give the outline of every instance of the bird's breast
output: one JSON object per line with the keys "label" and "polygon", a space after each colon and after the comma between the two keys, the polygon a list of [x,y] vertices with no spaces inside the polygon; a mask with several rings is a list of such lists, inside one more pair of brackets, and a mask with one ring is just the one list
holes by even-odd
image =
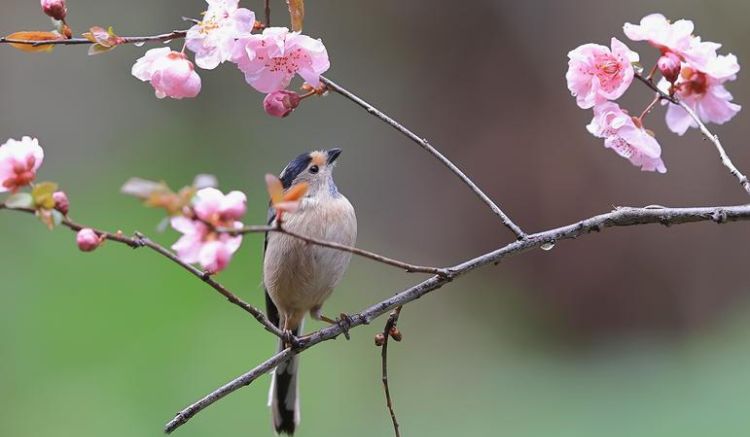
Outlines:
{"label": "bird's breast", "polygon": [[[269,294],[280,309],[291,309],[306,311],[322,303],[341,279],[351,259],[351,253],[312,244],[291,236],[279,233],[270,233],[264,263],[264,281]],[[313,238],[350,246],[356,244],[357,224],[353,207],[342,194],[336,197],[322,200],[305,199],[300,209],[292,214],[285,214],[283,227],[291,232]]]}

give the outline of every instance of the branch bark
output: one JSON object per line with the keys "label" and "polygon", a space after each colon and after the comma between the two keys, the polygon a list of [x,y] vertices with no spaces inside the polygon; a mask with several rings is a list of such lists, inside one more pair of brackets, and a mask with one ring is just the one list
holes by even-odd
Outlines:
{"label": "branch bark", "polygon": [[[121,37],[122,39],[118,45],[127,44],[138,44],[150,42],[167,42],[183,38],[187,35],[188,30],[174,30],[173,32],[150,36],[141,36]],[[41,41],[9,39],[6,37],[0,37],[0,44],[21,44],[34,46],[53,45],[90,45],[96,43],[84,38],[77,38]]]}
{"label": "branch bark", "polygon": [[[403,306],[399,306],[391,313],[385,325],[383,332],[383,341],[381,353],[382,380],[386,401],[386,405],[390,415],[394,429],[395,437],[401,437],[400,430],[400,426],[396,416],[391,395],[388,376],[387,357],[389,340],[393,337],[392,331],[396,329]],[[400,337],[394,337],[394,340],[400,341]]]}
{"label": "branch bark", "polygon": [[173,431],[210,405],[234,391],[255,381],[260,375],[272,371],[275,365],[286,359],[292,354],[298,354],[323,342],[337,338],[338,336],[359,326],[368,324],[378,317],[438,289],[457,278],[467,274],[485,265],[498,263],[507,257],[516,255],[529,250],[610,228],[652,224],[661,224],[666,226],[697,222],[714,222],[720,224],[729,222],[750,220],[750,204],[749,205],[685,208],[648,207],[644,208],[620,207],[610,212],[585,219],[572,224],[529,235],[525,238],[456,265],[447,269],[448,275],[444,276],[435,275],[424,281],[350,316],[349,326],[334,325],[321,329],[301,338],[295,348],[282,351],[248,372],[234,379],[178,413],[164,430],[169,433]]}
{"label": "branch bark", "polygon": [[682,101],[658,88],[652,80],[644,77],[640,74],[635,74],[636,78],[658,94],[659,98],[679,106],[688,113],[688,114],[697,125],[702,134],[714,145],[718,152],[722,163],[739,182],[745,191],[750,195],[750,181],[746,175],[739,171],[730,158],[719,140],[718,136],[711,132],[695,112],[695,111]]}
{"label": "branch bark", "polygon": [[276,226],[249,226],[242,229],[221,229],[218,231],[234,235],[239,235],[253,233],[258,233],[275,232],[285,234],[301,240],[311,244],[351,253],[377,262],[399,268],[410,273],[422,273],[445,276],[449,273],[443,268],[417,265],[408,263],[354,247],[302,235],[285,229],[282,225]]}
{"label": "branch bark", "polygon": [[[136,232],[134,237],[128,237],[119,231],[114,233],[86,226],[75,222],[66,216],[60,224],[75,232],[85,228],[90,228],[98,235],[110,241],[114,241],[135,248],[146,247],[170,260],[207,284],[233,304],[241,308],[253,316],[268,331],[280,338],[284,337],[283,332],[270,321],[263,312],[240,298],[205,272],[189,264],[183,262],[172,252],[138,232]],[[0,203],[0,210],[4,209],[32,214],[36,213],[35,209],[25,208],[8,208],[4,203]]]}
{"label": "branch bark", "polygon": [[523,239],[526,235],[524,231],[510,219],[511,218],[464,173],[450,160],[429,143],[428,140],[417,135],[398,122],[353,93],[329,79],[325,77],[321,76],[321,82],[325,84],[328,89],[337,93],[345,97],[364,109],[369,113],[387,124],[414,142],[438,160],[453,173],[466,185],[470,188],[472,192],[490,208],[494,214],[498,216],[504,225],[514,233],[518,239]]}

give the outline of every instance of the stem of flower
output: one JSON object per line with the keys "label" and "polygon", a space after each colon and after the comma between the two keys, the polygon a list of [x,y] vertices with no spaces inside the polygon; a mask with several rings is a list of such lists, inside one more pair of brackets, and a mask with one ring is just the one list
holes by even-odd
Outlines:
{"label": "stem of flower", "polygon": [[650,104],[645,108],[638,118],[638,121],[642,123],[643,118],[650,112],[657,103],[661,100],[661,96],[657,93],[654,98]]}

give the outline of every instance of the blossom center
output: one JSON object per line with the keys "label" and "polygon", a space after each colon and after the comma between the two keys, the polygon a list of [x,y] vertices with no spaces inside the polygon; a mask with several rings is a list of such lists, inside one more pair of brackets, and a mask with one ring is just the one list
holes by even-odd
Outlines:
{"label": "blossom center", "polygon": [[696,95],[702,95],[706,93],[708,86],[706,74],[688,67],[682,69],[681,75],[685,81],[680,84],[681,91],[687,95],[695,94]]}
{"label": "blossom center", "polygon": [[3,182],[2,186],[13,191],[17,190],[21,187],[28,185],[34,180],[36,175],[34,171],[34,167],[37,159],[33,156],[28,156],[25,163],[17,161],[13,164],[13,174]]}
{"label": "blossom center", "polygon": [[622,64],[614,57],[610,55],[605,55],[597,58],[594,64],[594,73],[599,80],[603,89],[610,91],[616,87],[618,83],[617,79],[622,70]]}
{"label": "blossom center", "polygon": [[280,72],[292,75],[296,73],[300,68],[300,64],[307,61],[306,56],[300,48],[297,48],[286,55],[286,56],[270,58],[264,66],[273,72]]}

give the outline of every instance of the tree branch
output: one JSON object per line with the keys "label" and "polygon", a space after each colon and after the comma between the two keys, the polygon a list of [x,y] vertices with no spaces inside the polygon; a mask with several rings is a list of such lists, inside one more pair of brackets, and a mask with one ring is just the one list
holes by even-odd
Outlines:
{"label": "tree branch", "polygon": [[[207,273],[189,264],[183,262],[169,250],[147,238],[143,234],[136,232],[134,237],[126,237],[120,231],[113,233],[93,228],[76,223],[66,216],[60,224],[75,232],[79,231],[84,228],[90,228],[98,235],[108,240],[124,244],[132,248],[146,247],[172,261],[213,288],[230,302],[252,315],[255,319],[263,325],[266,330],[283,339],[284,333],[268,319],[263,312],[241,299],[224,286],[215,280]],[[0,202],[0,210],[5,209],[33,214],[37,213],[34,209],[26,208],[11,208]]]}
{"label": "tree branch", "polygon": [[747,176],[740,172],[733,163],[723,147],[717,135],[713,134],[701,120],[694,110],[682,101],[658,88],[651,79],[645,78],[640,74],[636,73],[635,77],[658,94],[659,98],[681,107],[691,118],[697,125],[702,133],[715,147],[719,153],[722,164],[729,170],[731,174],[737,178],[740,184],[749,195],[750,193],[750,181]]}
{"label": "tree branch", "polygon": [[399,306],[391,313],[385,325],[383,332],[383,341],[381,353],[382,379],[386,400],[386,404],[393,424],[395,436],[401,437],[400,428],[395,412],[390,392],[387,365],[387,352],[389,340],[392,336],[396,341],[400,341],[400,334],[396,334],[396,330],[401,311],[404,306]]}
{"label": "tree branch", "polygon": [[[175,30],[168,33],[150,36],[142,36],[120,37],[122,38],[118,45],[127,44],[138,44],[150,42],[167,42],[183,38],[187,35],[188,30]],[[53,45],[90,45],[95,43],[88,39],[84,38],[78,38],[38,41],[10,39],[6,37],[0,37],[0,44],[21,44],[34,46]]]}
{"label": "tree branch", "polygon": [[471,189],[476,196],[480,199],[501,219],[502,223],[512,231],[519,239],[523,239],[526,235],[523,230],[512,221],[495,202],[494,202],[465,174],[450,160],[441,153],[430,144],[427,139],[420,137],[384,113],[368,103],[364,100],[326,77],[321,76],[321,82],[325,84],[327,88],[341,95],[355,103],[364,109],[369,113],[392,127],[414,142],[437,159]]}
{"label": "tree branch", "polygon": [[368,324],[376,318],[442,287],[448,283],[485,265],[498,263],[507,257],[563,240],[572,239],[594,232],[599,232],[607,228],[654,224],[661,224],[666,226],[697,222],[714,222],[720,224],[729,222],[750,220],[750,205],[738,205],[740,206],[683,208],[649,207],[641,208],[623,207],[617,208],[611,212],[591,217],[569,225],[529,235],[525,238],[456,265],[447,269],[448,276],[436,275],[393,296],[350,316],[350,323],[346,327],[337,324],[321,329],[301,338],[294,349],[286,349],[250,371],[236,378],[180,412],[166,427],[166,432],[172,432],[208,406],[234,391],[253,382],[261,375],[269,372],[279,363],[293,354],[298,354],[322,342],[334,339],[345,332],[362,325]]}
{"label": "tree branch", "polygon": [[448,275],[447,269],[442,268],[416,265],[390,258],[368,251],[354,247],[302,235],[285,229],[282,224],[278,226],[250,226],[240,229],[221,229],[218,231],[234,235],[239,235],[253,233],[258,233],[275,232],[291,236],[311,244],[351,253],[374,261],[402,269],[410,273],[424,273],[443,276]]}

